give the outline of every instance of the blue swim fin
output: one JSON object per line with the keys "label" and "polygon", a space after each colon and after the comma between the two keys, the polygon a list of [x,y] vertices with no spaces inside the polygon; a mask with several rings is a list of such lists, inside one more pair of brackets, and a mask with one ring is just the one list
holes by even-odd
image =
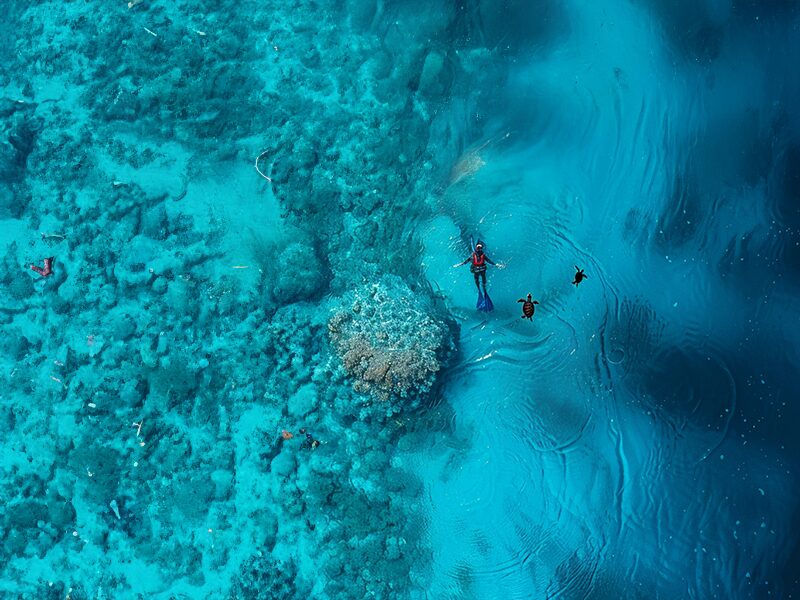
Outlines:
{"label": "blue swim fin", "polygon": [[494,311],[494,307],[492,301],[489,296],[488,293],[484,293],[484,301],[482,310],[486,312]]}
{"label": "blue swim fin", "polygon": [[478,290],[478,296],[476,306],[477,310],[483,310],[485,304],[484,297],[480,290]]}

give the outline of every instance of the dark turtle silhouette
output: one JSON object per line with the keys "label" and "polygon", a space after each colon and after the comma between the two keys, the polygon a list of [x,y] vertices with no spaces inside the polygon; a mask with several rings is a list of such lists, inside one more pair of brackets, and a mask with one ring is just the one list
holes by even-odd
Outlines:
{"label": "dark turtle silhouette", "polygon": [[535,310],[535,305],[540,303],[534,299],[533,301],[530,292],[527,296],[527,299],[520,299],[517,301],[523,303],[522,310],[523,314],[520,318],[532,320]]}
{"label": "dark turtle silhouette", "polygon": [[577,266],[575,266],[576,272],[574,280],[572,284],[577,286],[583,280],[588,278],[589,277],[585,274],[583,269],[581,269]]}

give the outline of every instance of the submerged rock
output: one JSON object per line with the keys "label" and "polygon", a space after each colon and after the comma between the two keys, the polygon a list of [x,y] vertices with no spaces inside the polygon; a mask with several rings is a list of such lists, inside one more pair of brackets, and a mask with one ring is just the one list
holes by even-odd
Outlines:
{"label": "submerged rock", "polygon": [[444,57],[438,52],[431,52],[426,58],[423,67],[419,83],[419,90],[424,93],[431,96],[442,94],[444,90],[442,82],[442,75],[444,64]]}
{"label": "submerged rock", "polygon": [[302,387],[289,399],[288,404],[289,414],[298,418],[302,417],[314,410],[318,402],[316,389],[313,384],[307,384]]}
{"label": "submerged rock", "polygon": [[277,266],[275,279],[273,283],[273,295],[283,304],[315,297],[324,286],[324,279],[321,263],[312,247],[298,243],[291,243],[277,256]]}
{"label": "submerged rock", "polygon": [[296,566],[293,560],[281,562],[259,551],[257,554],[244,561],[231,589],[230,598],[234,600],[248,600],[252,598],[304,598],[308,591],[307,587],[300,577]]}

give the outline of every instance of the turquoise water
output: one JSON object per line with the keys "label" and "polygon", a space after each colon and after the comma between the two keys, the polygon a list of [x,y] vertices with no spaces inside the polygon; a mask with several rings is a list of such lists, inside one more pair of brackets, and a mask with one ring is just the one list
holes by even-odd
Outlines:
{"label": "turquoise water", "polygon": [[[0,598],[467,598],[793,598],[800,591],[797,416],[800,256],[799,5],[795,2],[498,0],[494,2],[378,1],[264,3],[247,0],[6,3],[0,38],[0,325]],[[488,255],[505,268],[487,271],[494,312],[479,312],[469,267],[452,268],[470,254],[470,239],[485,240]],[[519,299],[530,293],[540,302],[532,321],[522,320]],[[55,257],[51,275],[35,273],[47,257]],[[577,264],[589,278],[571,286]]]}

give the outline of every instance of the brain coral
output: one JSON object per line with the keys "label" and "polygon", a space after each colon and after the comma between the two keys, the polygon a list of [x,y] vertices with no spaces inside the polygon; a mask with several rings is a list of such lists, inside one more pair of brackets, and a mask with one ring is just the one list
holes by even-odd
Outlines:
{"label": "brain coral", "polygon": [[453,347],[450,327],[426,297],[414,293],[403,280],[395,276],[384,276],[379,282],[366,285],[342,297],[334,309],[328,324],[330,338],[346,372],[354,381],[353,387],[358,392],[370,394],[382,400],[411,397],[427,392],[433,384],[437,373],[446,361]]}

